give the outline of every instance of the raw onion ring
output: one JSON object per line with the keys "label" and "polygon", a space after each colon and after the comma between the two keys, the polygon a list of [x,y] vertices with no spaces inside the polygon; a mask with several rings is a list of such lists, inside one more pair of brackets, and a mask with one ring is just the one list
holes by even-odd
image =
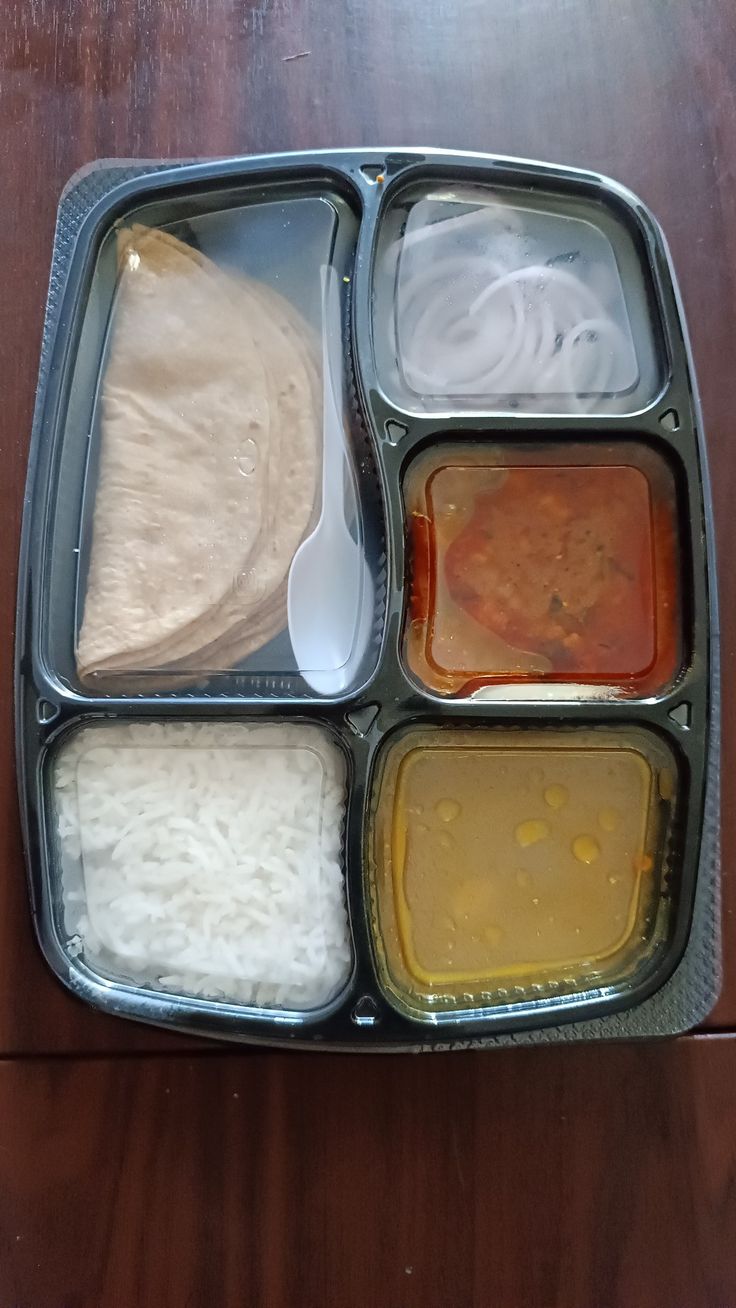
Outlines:
{"label": "raw onion ring", "polygon": [[[429,397],[566,395],[582,409],[585,396],[595,400],[610,390],[618,362],[624,359],[631,344],[593,290],[575,274],[552,263],[511,266],[523,228],[513,226],[500,206],[486,206],[412,230],[392,244],[387,256],[395,260],[396,289],[394,323],[395,353],[406,383],[415,393]],[[444,238],[459,235],[470,244],[466,253],[445,246]],[[476,248],[485,236],[486,250]]]}

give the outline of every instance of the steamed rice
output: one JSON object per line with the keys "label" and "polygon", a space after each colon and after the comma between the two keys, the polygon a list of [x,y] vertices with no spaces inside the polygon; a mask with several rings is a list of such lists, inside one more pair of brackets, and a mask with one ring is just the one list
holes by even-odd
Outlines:
{"label": "steamed rice", "polygon": [[345,763],[340,751],[324,730],[304,724],[168,723],[87,726],[77,731],[62,747],[53,774],[62,869],[65,923],[72,946],[96,972],[171,992],[230,1000],[261,1007],[307,1009],[327,1002],[348,979],[351,957],[341,858],[345,797]]}

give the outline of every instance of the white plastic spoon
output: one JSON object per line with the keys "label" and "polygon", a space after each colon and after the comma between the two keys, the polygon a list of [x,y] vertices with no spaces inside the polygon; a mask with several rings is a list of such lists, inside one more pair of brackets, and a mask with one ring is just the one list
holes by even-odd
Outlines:
{"label": "white plastic spoon", "polygon": [[354,541],[346,522],[359,520],[354,473],[347,456],[343,418],[342,351],[340,297],[334,268],[322,267],[323,462],[321,515],[314,531],[302,543],[294,556],[289,573],[287,603],[289,633],[298,669],[311,688],[327,697],[343,693],[356,677],[370,637],[374,608],[373,584],[360,541]]}

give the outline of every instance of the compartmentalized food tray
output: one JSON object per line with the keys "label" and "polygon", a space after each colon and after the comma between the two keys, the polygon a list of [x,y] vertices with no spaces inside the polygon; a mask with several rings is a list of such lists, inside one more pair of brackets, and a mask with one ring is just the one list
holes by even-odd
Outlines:
{"label": "compartmentalized food tray", "polygon": [[701,1021],[718,993],[718,632],[710,501],[702,428],[683,318],[663,235],[644,205],[613,181],[572,169],[458,152],[333,151],[177,165],[93,164],[70,182],[60,204],[31,454],[20,566],[16,675],[19,782],[34,920],[46,960],[71,991],[103,1010],[218,1037],[339,1048],[437,1048],[673,1033]]}

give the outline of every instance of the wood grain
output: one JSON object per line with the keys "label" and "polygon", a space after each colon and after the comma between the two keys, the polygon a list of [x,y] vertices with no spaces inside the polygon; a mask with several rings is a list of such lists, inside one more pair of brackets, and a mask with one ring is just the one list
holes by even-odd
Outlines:
{"label": "wood grain", "polygon": [[736,1041],[704,1037],[670,1044],[420,1057],[250,1056],[22,1062],[0,1065],[0,1302],[13,1308],[295,1308],[469,1308],[731,1308],[736,1302],[736,1137]]}
{"label": "wood grain", "polygon": [[[0,226],[5,278],[0,308],[3,391],[0,430],[0,1049],[7,1053],[173,1047],[168,1038],[86,1012],[67,997],[46,972],[33,943],[26,903],[13,783],[11,708],[11,635],[15,598],[15,559],[43,309],[57,196],[68,175],[90,158],[106,156],[172,157],[384,142],[439,145],[552,159],[608,172],[640,193],[663,221],[678,268],[693,337],[713,470],[723,585],[726,778],[736,763],[736,611],[727,562],[736,549],[734,427],[736,375],[732,360],[736,320],[736,8],[719,0],[682,0],[670,5],[628,0],[562,0],[552,5],[526,0],[332,0],[49,0],[7,0],[0,14],[0,133],[4,181]],[[727,949],[725,988],[712,1023],[736,1028],[736,949],[734,945],[736,810],[731,807],[724,826]]]}

